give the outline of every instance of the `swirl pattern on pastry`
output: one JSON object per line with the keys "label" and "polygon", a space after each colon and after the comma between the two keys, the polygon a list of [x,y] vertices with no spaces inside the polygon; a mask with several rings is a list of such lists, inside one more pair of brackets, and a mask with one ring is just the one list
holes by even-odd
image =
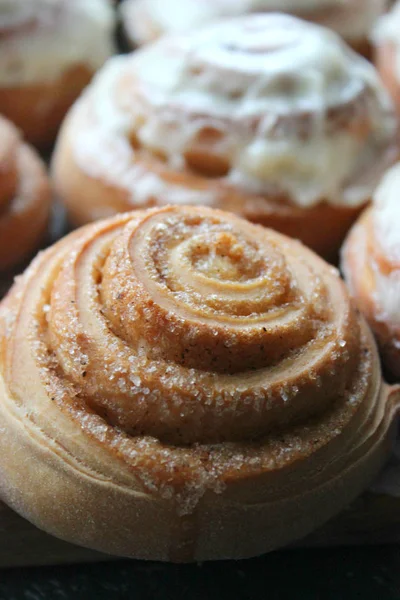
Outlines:
{"label": "swirl pattern on pastry", "polygon": [[136,53],[111,60],[73,109],[64,126],[55,155],[54,170],[56,184],[70,211],[73,222],[83,223],[118,211],[169,203],[203,204],[236,212],[252,220],[304,238],[320,226],[329,242],[330,232],[324,217],[334,229],[337,223],[348,223],[370,196],[378,177],[393,159],[396,123],[391,104],[371,65],[350,51],[334,33],[285,15],[255,15],[214,25],[192,35],[165,39]]}
{"label": "swirl pattern on pastry", "polygon": [[155,559],[188,560],[250,556],[272,548],[305,533],[339,509],[367,483],[386,456],[391,410],[381,378],[377,354],[370,332],[352,306],[337,272],[296,241],[223,212],[192,207],[169,207],[124,215],[78,230],[38,257],[0,307],[0,415],[4,429],[0,442],[0,485],[4,499],[37,525],[65,539],[114,553]]}
{"label": "swirl pattern on pastry", "polygon": [[389,372],[397,378],[400,378],[400,237],[398,229],[400,181],[400,165],[398,164],[388,171],[374,195],[372,208],[363,214],[350,233],[343,250],[343,269],[351,291],[378,339],[384,363]]}
{"label": "swirl pattern on pastry", "polygon": [[220,18],[238,16],[251,13],[272,12],[285,12],[301,18],[321,24],[334,30],[357,49],[361,51],[366,49],[368,38],[372,28],[379,16],[383,14],[387,6],[387,0],[351,0],[344,2],[340,0],[201,0],[170,0],[167,12],[163,0],[124,0],[120,8],[126,32],[132,43],[142,44],[153,40],[161,35],[191,30]]}
{"label": "swirl pattern on pastry", "polygon": [[11,268],[28,256],[40,242],[45,233],[49,218],[50,208],[50,189],[44,166],[39,158],[32,149],[23,143],[16,128],[4,118],[0,117],[0,270]]}

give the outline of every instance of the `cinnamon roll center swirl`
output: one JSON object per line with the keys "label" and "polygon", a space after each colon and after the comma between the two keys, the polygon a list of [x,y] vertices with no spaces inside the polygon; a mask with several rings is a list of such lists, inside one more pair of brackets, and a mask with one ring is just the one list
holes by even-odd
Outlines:
{"label": "cinnamon roll center swirl", "polygon": [[181,261],[187,260],[194,269],[208,278],[217,280],[243,282],[254,279],[260,276],[263,269],[263,262],[257,254],[257,249],[245,241],[239,239],[229,232],[221,232],[214,235],[200,235],[191,241],[186,249],[185,256],[181,256]]}
{"label": "cinnamon roll center swirl", "polygon": [[[173,447],[228,441],[234,443],[257,442],[270,434],[277,435],[305,422],[347,407],[356,412],[371,382],[360,375],[360,368],[370,370],[373,354],[365,339],[365,333],[336,271],[295,241],[226,213],[195,207],[168,207],[124,216],[82,229],[47,253],[50,259],[36,290],[41,303],[35,307],[36,336],[41,342],[31,346],[52,398],[69,398],[85,412],[98,416],[132,441],[151,440]],[[9,354],[15,368],[20,368],[14,354]],[[221,259],[224,277],[217,277]]]}

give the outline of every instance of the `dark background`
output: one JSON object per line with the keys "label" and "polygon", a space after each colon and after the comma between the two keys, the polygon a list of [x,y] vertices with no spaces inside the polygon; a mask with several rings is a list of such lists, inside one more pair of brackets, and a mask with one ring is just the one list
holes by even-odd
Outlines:
{"label": "dark background", "polygon": [[0,571],[0,600],[70,600],[111,600],[118,599],[147,600],[316,600],[385,600],[400,599],[400,547],[394,545],[381,547],[343,548],[328,550],[295,550],[276,552],[257,559],[235,562],[207,563],[200,565],[164,565],[159,563],[131,562],[125,561],[100,564]]}

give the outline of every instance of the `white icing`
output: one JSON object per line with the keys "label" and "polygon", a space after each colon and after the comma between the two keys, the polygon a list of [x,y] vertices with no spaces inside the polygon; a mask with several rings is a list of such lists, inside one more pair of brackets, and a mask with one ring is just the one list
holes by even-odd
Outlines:
{"label": "white icing", "polygon": [[388,43],[394,46],[396,61],[395,60],[397,78],[400,82],[400,0],[393,7],[390,13],[385,15],[380,18],[373,33],[373,39],[376,45]]}
{"label": "white icing", "polygon": [[392,8],[390,12],[382,16],[376,24],[373,33],[373,40],[378,43],[389,40],[397,44],[400,44],[400,1],[397,1]]}
{"label": "white icing", "polygon": [[[374,276],[374,299],[376,307],[376,320],[391,325],[392,331],[393,344],[400,349],[400,340],[395,337],[400,327],[400,268],[395,268],[388,272],[383,272],[380,264],[376,262],[374,256],[369,255],[366,241],[367,233],[362,224],[354,226],[360,229],[355,234],[357,241],[357,252],[352,256],[353,265],[351,269],[346,268],[346,259],[343,263],[344,276],[352,295],[356,297],[354,282],[357,273],[363,270],[367,257]],[[372,219],[375,238],[379,250],[393,266],[400,265],[400,232],[399,228],[400,212],[400,162],[390,169],[382,179],[373,196],[373,212]]]}
{"label": "white icing", "polygon": [[[142,168],[140,164],[134,162],[134,153],[128,139],[128,134],[130,127],[130,114],[119,108],[115,101],[114,92],[118,87],[119,80],[129,60],[127,56],[116,56],[109,60],[103,69],[94,79],[92,84],[74,106],[68,122],[71,142],[76,159],[83,169],[91,176],[104,180],[128,192],[132,206],[145,205],[152,196],[157,196],[161,202],[177,204],[192,204],[211,205],[212,197],[206,192],[192,192],[179,186],[165,185],[161,179],[151,172]],[[97,218],[111,216],[107,213],[100,213]]]}
{"label": "white icing", "polygon": [[110,0],[33,0],[0,0],[0,86],[11,86],[56,80],[66,69],[78,64],[87,66],[92,70],[97,70],[114,52],[112,37],[114,26],[114,14]]}
{"label": "white icing", "polygon": [[400,261],[400,231],[399,227],[400,217],[400,162],[387,171],[378,187],[374,195],[374,220],[376,236],[383,251],[392,261]]}
{"label": "white icing", "polygon": [[[375,320],[390,324],[395,330],[400,324],[400,270],[395,270],[388,274],[383,274],[375,263],[372,264],[375,276],[375,283],[376,287],[374,293],[375,301],[377,305],[378,309]],[[398,343],[394,337],[393,343],[396,347]]]}
{"label": "white icing", "polygon": [[[273,189],[289,194],[293,202],[304,207],[312,206],[324,200],[337,205],[360,205],[369,198],[386,164],[386,152],[394,137],[395,123],[391,105],[372,66],[347,48],[333,32],[287,16],[270,14],[245,17],[210,26],[192,35],[168,38],[131,55],[113,59],[99,75],[74,110],[72,143],[74,152],[81,167],[96,176],[112,178],[114,185],[131,189],[138,203],[142,189],[137,185],[138,169],[128,137],[133,130],[143,147],[163,151],[171,168],[181,169],[185,152],[193,147],[197,133],[206,126],[222,132],[217,151],[228,159],[232,169],[224,180],[265,194]],[[326,112],[357,102],[362,94],[368,95],[366,121],[369,135],[357,137],[346,124],[334,128]],[[151,182],[143,186],[148,196],[153,189],[166,186],[152,175]],[[170,186],[162,195],[172,202]],[[195,192],[199,202],[206,202],[200,193]],[[212,203],[208,191],[207,203]],[[110,169],[111,160],[116,168]]]}
{"label": "white icing", "polygon": [[149,37],[148,24],[161,33],[176,33],[190,30],[220,18],[231,16],[237,16],[249,13],[271,11],[287,12],[297,16],[316,20],[322,24],[331,28],[347,39],[355,41],[367,37],[375,21],[384,12],[388,0],[169,0],[167,11],[165,5],[165,0],[125,0],[121,8],[124,17],[128,22],[139,41],[145,41]]}
{"label": "white icing", "polygon": [[[400,210],[400,162],[390,169],[383,178],[374,195],[374,225],[376,238],[383,254],[387,257],[390,262],[400,264],[400,232],[399,228]],[[396,330],[400,325],[400,269],[395,269],[388,273],[382,273],[378,265],[374,261],[372,265],[376,282],[375,299],[379,312],[376,318],[383,322],[390,323]],[[399,343],[395,339],[393,344]]]}

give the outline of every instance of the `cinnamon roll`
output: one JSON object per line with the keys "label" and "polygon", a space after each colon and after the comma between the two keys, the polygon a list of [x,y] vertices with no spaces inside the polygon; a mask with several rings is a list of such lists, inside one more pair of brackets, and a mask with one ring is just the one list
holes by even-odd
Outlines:
{"label": "cinnamon roll", "polygon": [[284,15],[255,15],[222,22],[188,36],[165,38],[133,54],[111,59],[69,114],[59,137],[54,157],[54,181],[59,194],[64,199],[73,223],[81,224],[122,211],[164,204],[201,204],[230,211],[299,239],[326,257],[336,253],[349,227],[369,199],[378,179],[396,155],[396,122],[391,104],[372,66],[354,53],[331,31]]}
{"label": "cinnamon roll", "polygon": [[113,8],[108,0],[0,0],[0,111],[20,128],[29,142],[41,148],[46,148],[53,142],[64,115],[95,72],[113,52],[112,32],[114,21]]}
{"label": "cinnamon roll", "polygon": [[351,292],[370,324],[378,340],[384,364],[390,374],[399,380],[400,374],[400,234],[398,228],[398,222],[400,186],[400,164],[396,164],[386,175],[376,191],[372,207],[364,213],[351,231],[343,249],[343,270]]}
{"label": "cinnamon roll", "polygon": [[143,559],[185,561],[246,557],[262,553],[302,536],[341,509],[368,484],[382,464],[390,448],[392,417],[399,401],[382,382],[377,352],[370,330],[353,307],[337,271],[298,242],[224,212],[201,207],[172,207],[124,214],[80,229],[39,255],[0,306],[0,494],[8,504],[39,527],[66,540],[106,552]]}
{"label": "cinnamon roll", "polygon": [[0,272],[13,267],[26,258],[37,246],[45,234],[49,218],[50,208],[50,188],[44,165],[35,152],[27,145],[23,143],[16,128],[4,118],[0,117]]}
{"label": "cinnamon roll", "polygon": [[393,97],[397,110],[400,114],[400,2],[397,2],[389,13],[380,19],[374,31],[373,37],[376,48],[376,61],[377,67],[384,82]]}
{"label": "cinnamon roll", "polygon": [[376,21],[385,11],[388,4],[388,0],[219,0],[170,0],[166,11],[164,0],[124,0],[120,8],[125,31],[132,45],[148,43],[164,34],[179,33],[187,31],[224,17],[237,16],[251,13],[274,12],[284,12],[331,28],[344,38],[353,48],[367,56],[371,54],[369,38],[371,30]]}

